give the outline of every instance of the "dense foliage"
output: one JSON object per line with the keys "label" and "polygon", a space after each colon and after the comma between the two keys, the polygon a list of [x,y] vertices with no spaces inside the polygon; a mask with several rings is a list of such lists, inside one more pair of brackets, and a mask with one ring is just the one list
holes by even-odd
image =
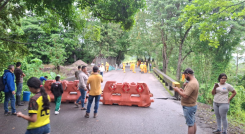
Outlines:
{"label": "dense foliage", "polygon": [[154,59],[155,66],[173,78],[179,81],[181,76],[181,71],[188,67],[193,69],[196,77],[200,83],[200,91],[198,101],[204,103],[212,105],[213,99],[211,91],[218,78],[219,74],[224,73],[228,74],[228,83],[232,84],[238,92],[238,94],[231,103],[231,109],[229,113],[233,118],[245,121],[245,111],[244,107],[245,101],[243,100],[245,83],[244,64],[244,59],[243,55],[245,51],[244,46],[244,1],[212,0],[197,0],[193,1],[185,0],[147,0],[147,10],[139,12],[136,16],[136,22],[135,26],[132,30],[130,39],[131,43],[129,54],[135,55],[139,57],[148,59],[149,58]]}

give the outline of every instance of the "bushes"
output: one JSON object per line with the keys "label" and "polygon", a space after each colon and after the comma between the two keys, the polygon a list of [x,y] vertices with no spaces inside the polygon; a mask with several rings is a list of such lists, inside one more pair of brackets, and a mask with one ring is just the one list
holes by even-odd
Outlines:
{"label": "bushes", "polygon": [[213,101],[213,96],[211,92],[213,87],[213,84],[212,86],[203,84],[200,84],[198,98],[198,102],[199,102],[212,105]]}
{"label": "bushes", "polygon": [[[245,101],[244,97],[245,95],[244,87],[242,86],[236,86],[234,87],[237,93],[235,97],[231,100],[230,104],[230,108],[228,112],[229,115],[236,119],[241,121],[245,121],[245,111],[244,107]],[[230,92],[229,97],[231,94]]]}
{"label": "bushes", "polygon": [[[23,80],[23,85],[22,92],[25,91],[29,91],[29,89],[27,85],[27,83],[26,83],[29,78],[34,77],[40,78],[42,76],[48,76],[48,79],[54,79],[54,77],[58,74],[56,74],[53,72],[47,73],[49,72],[43,72],[39,69],[43,67],[42,62],[40,59],[34,58],[36,59],[31,60],[29,64],[27,61],[27,59],[24,59],[22,62],[21,60],[22,64],[21,68],[22,70],[26,75]],[[2,102],[4,97],[4,93],[2,91],[3,96],[0,95],[0,102]],[[61,79],[65,78],[62,75],[61,74]],[[1,71],[0,74],[3,74],[3,71]],[[17,87],[14,88],[17,89]]]}

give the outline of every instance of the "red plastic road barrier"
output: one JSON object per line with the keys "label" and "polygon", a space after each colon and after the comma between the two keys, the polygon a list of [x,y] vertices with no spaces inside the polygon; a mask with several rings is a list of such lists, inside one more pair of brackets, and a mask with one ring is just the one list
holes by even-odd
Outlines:
{"label": "red plastic road barrier", "polygon": [[104,88],[103,93],[101,96],[104,98],[100,100],[104,104],[110,105],[114,104],[123,105],[129,106],[136,105],[140,107],[149,107],[154,100],[149,98],[154,96],[153,95],[150,91],[148,87],[145,83],[116,83],[116,81],[107,81]]}
{"label": "red plastic road barrier", "polygon": [[[77,100],[81,95],[80,91],[78,89],[78,85],[79,81],[78,80],[72,81],[67,81],[65,80],[60,83],[62,83],[63,91],[64,89],[62,96],[61,102],[73,102]],[[44,85],[45,90],[50,97],[52,102],[54,102],[54,97],[51,91],[51,86],[53,82],[54,84],[55,80],[47,80]],[[87,96],[85,99],[85,103],[87,103]],[[81,103],[80,101],[79,103]]]}

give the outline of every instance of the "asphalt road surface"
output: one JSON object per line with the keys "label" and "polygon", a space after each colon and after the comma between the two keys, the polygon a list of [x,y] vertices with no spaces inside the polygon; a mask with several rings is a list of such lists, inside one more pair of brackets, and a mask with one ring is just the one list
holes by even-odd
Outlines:
{"label": "asphalt road surface", "polygon": [[[73,103],[62,103],[60,113],[59,115],[54,115],[54,110],[55,106],[53,102],[51,105],[51,134],[82,134],[80,133],[89,134],[187,134],[187,128],[183,114],[182,108],[179,101],[159,99],[162,98],[171,97],[154,75],[149,73],[145,74],[141,74],[138,69],[135,74],[127,68],[126,74],[121,70],[113,71],[104,74],[104,83],[102,83],[102,88],[107,81],[117,81],[118,83],[127,82],[145,82],[148,86],[153,96],[154,101],[149,108],[145,108],[132,106],[104,105],[100,102],[97,118],[93,118],[91,113],[90,118],[84,118],[85,112],[79,109],[81,108],[75,108]],[[0,106],[0,112],[3,112],[0,116],[0,134],[24,134],[26,130],[27,125],[27,121],[21,118],[12,115],[4,116],[3,103]],[[17,111],[21,111],[27,115],[27,101],[24,107],[17,107]],[[205,128],[200,128],[198,125],[197,132],[199,134],[206,134],[210,133],[205,130]],[[93,113],[93,105],[90,112]]]}

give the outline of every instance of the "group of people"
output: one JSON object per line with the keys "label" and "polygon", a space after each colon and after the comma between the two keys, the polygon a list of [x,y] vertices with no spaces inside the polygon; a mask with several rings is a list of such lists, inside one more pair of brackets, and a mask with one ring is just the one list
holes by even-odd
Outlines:
{"label": "group of people", "polygon": [[[5,115],[12,114],[21,117],[29,122],[27,129],[26,134],[39,133],[50,133],[50,98],[42,85],[42,80],[47,80],[47,76],[39,78],[34,77],[28,78],[27,85],[32,93],[35,94],[29,101],[28,111],[29,115],[25,115],[21,112],[16,113],[15,104],[15,86],[14,81],[16,76],[16,85],[17,89],[16,96],[16,105],[20,106],[24,105],[20,103],[21,92],[22,94],[23,78],[26,76],[20,68],[22,63],[18,62],[15,69],[13,65],[8,66],[8,69],[4,71],[3,80],[5,87],[4,91],[5,95],[4,105]],[[98,73],[99,69],[96,65],[93,68],[93,72],[90,76],[87,70],[87,66],[79,66],[77,71],[75,72],[75,76],[79,81],[79,88],[81,95],[78,99],[74,104],[78,107],[79,100],[81,103],[81,110],[87,110],[84,117],[89,118],[90,114],[90,110],[94,99],[95,99],[94,115],[92,116],[96,119],[98,111],[100,97],[102,92],[101,88],[101,84],[103,80],[102,76]],[[197,108],[197,101],[199,88],[199,84],[197,80],[194,75],[194,71],[188,67],[183,73],[184,76],[187,81],[184,85],[184,89],[176,87],[172,88],[181,96],[181,103],[188,128],[188,134],[195,134],[197,129],[195,121],[195,115]],[[217,130],[214,131],[214,133],[219,133],[226,134],[228,125],[227,118],[227,113],[229,109],[229,104],[232,99],[236,94],[235,90],[230,84],[226,83],[227,78],[227,74],[220,74],[218,78],[219,83],[215,83],[212,92],[213,96],[214,94],[213,107],[215,112],[217,123]],[[60,80],[60,76],[56,76],[56,82],[52,84],[51,91],[55,97],[55,115],[59,114],[63,90],[63,88]],[[86,108],[84,103],[88,90],[89,92],[88,103]],[[8,112],[8,103],[11,99],[11,108],[12,112]],[[232,92],[232,94],[229,98],[229,92]],[[222,130],[221,124],[224,126]]]}
{"label": "group of people", "polygon": [[[141,73],[147,73],[147,66],[146,61],[145,63],[141,63],[140,65]],[[151,68],[151,63],[150,66]]]}
{"label": "group of people", "polygon": [[[75,107],[79,107],[78,103],[81,101],[81,110],[86,110],[85,118],[89,118],[90,111],[93,100],[95,99],[94,116],[92,117],[96,118],[98,110],[100,97],[102,92],[101,88],[101,84],[103,81],[102,75],[98,74],[99,68],[96,66],[93,67],[93,71],[90,76],[89,73],[87,71],[87,67],[85,66],[78,66],[78,71],[75,72],[75,76],[78,81],[79,79],[79,82],[78,87],[81,93],[81,95],[76,102],[73,103],[77,106]],[[85,103],[86,95],[89,90],[89,94],[87,108],[85,107]],[[79,70],[80,69],[82,70]]]}
{"label": "group of people", "polygon": [[[23,104],[20,103],[20,99],[22,91],[23,82],[23,78],[25,75],[20,68],[22,63],[18,62],[15,69],[13,65],[9,65],[7,70],[4,71],[3,80],[5,97],[4,104],[4,110],[5,110],[4,114],[7,115],[11,114],[16,116],[21,117],[29,122],[27,128],[26,134],[43,133],[50,133],[50,102],[51,100],[49,96],[46,92],[43,86],[43,81],[46,81],[48,77],[46,76],[38,78],[34,77],[28,78],[27,85],[30,91],[35,95],[31,97],[28,105],[28,115],[26,115],[21,112],[16,112],[15,105],[15,97],[14,99],[15,92],[15,88],[14,81],[16,75],[16,85],[17,89],[16,96],[16,105],[22,106]],[[103,80],[102,76],[98,72],[99,68],[96,66],[93,67],[93,71],[92,76],[88,74],[86,65],[81,67],[81,71],[76,74],[76,78],[78,78],[79,82],[79,88],[81,95],[75,105],[78,106],[78,102],[81,100],[82,110],[86,110],[85,117],[89,118],[90,111],[93,100],[95,99],[94,116],[92,117],[96,118],[97,116],[99,104],[100,97],[102,92],[101,88],[101,84]],[[51,91],[55,98],[55,115],[59,114],[59,113],[63,91],[63,88],[61,83],[60,76],[55,77],[56,82],[52,83],[51,87]],[[89,93],[88,103],[87,107],[84,106],[84,102],[86,95],[87,90]],[[11,99],[11,108],[12,112],[8,112],[8,103]]]}
{"label": "group of people", "polygon": [[[174,87],[175,92],[176,92],[182,97],[181,100],[181,104],[183,108],[184,116],[186,120],[186,123],[188,127],[188,134],[195,134],[197,129],[195,121],[195,115],[197,108],[197,101],[199,88],[199,84],[197,80],[194,75],[194,71],[192,69],[188,68],[184,70],[183,74],[186,80],[186,83],[184,83],[184,89],[176,87]],[[214,95],[213,106],[216,117],[217,123],[217,129],[212,133],[218,133],[227,134],[227,129],[228,125],[227,118],[227,113],[229,109],[229,105],[232,98],[236,95],[236,91],[235,90],[230,84],[226,83],[227,78],[227,74],[220,74],[218,78],[219,83],[215,83],[214,88],[213,86],[212,94]],[[232,94],[229,98],[229,92],[232,92]],[[223,126],[223,131],[221,125],[221,123]]]}
{"label": "group of people", "polygon": [[[10,65],[9,64],[8,69],[4,70],[3,78],[4,90],[5,97],[4,102],[4,107],[5,113],[3,114],[7,115],[11,114],[16,115],[16,112],[15,105],[18,106],[23,106],[23,103],[21,103],[21,99],[23,83],[23,79],[26,75],[25,74],[21,69],[21,62],[17,62],[16,64],[16,68],[15,69],[14,65]],[[8,109],[8,103],[11,99],[11,106],[12,112],[9,112]],[[40,81],[47,80],[48,77],[46,76],[44,77],[40,77]],[[16,83],[17,90],[15,93],[15,85]],[[15,97],[13,96],[16,95]]]}
{"label": "group of people", "polygon": [[98,65],[99,67],[99,72],[102,77],[103,77],[104,72],[108,72],[109,70],[109,66],[110,66],[108,62],[107,61],[105,66],[104,67],[104,63],[102,63]]}
{"label": "group of people", "polygon": [[[139,63],[141,62],[137,62],[137,67],[140,67],[141,71],[139,72],[143,73],[147,73],[148,72],[147,69],[148,67],[146,62],[142,63],[144,62]],[[131,72],[136,73],[135,70],[135,66],[136,66],[134,62],[130,62],[130,71],[133,71]],[[126,63],[122,63],[122,68],[125,74],[126,70]],[[151,70],[152,64],[150,63],[149,62],[149,68],[151,72]]]}

